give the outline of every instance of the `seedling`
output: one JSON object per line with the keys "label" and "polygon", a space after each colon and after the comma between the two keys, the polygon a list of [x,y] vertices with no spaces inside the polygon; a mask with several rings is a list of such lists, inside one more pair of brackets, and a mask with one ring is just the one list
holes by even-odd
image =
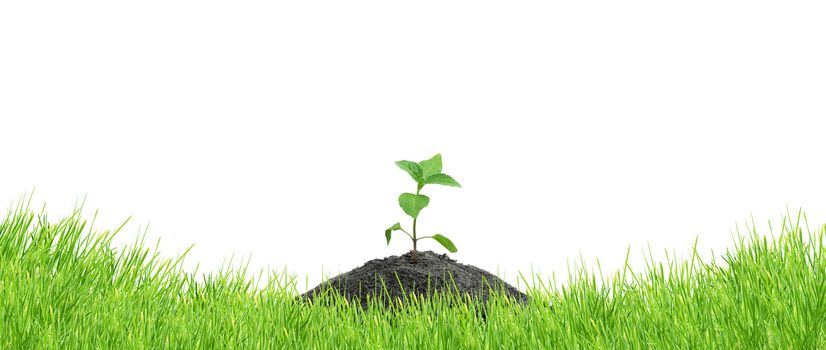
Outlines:
{"label": "seedling", "polygon": [[403,232],[409,236],[413,243],[413,261],[416,262],[417,242],[422,239],[430,238],[436,240],[449,251],[455,253],[457,250],[453,242],[443,235],[439,234],[435,234],[431,236],[417,237],[417,219],[419,214],[422,209],[428,206],[430,198],[420,193],[425,185],[432,184],[457,187],[462,186],[450,176],[446,174],[442,173],[442,163],[441,154],[436,154],[433,158],[419,162],[414,162],[405,160],[397,161],[396,165],[407,172],[417,184],[417,189],[415,194],[411,193],[404,193],[400,195],[398,201],[400,206],[405,213],[413,219],[412,226],[412,235],[406,230],[401,227],[400,223],[396,223],[385,231],[388,246],[391,239],[392,232],[398,230]]}

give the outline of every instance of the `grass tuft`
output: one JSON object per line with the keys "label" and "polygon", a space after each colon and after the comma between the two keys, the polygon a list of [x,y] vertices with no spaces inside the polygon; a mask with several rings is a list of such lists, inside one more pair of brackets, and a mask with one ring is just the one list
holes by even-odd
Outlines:
{"label": "grass tuft", "polygon": [[778,231],[764,237],[752,228],[735,236],[733,248],[717,259],[702,261],[694,246],[689,259],[655,262],[651,258],[643,271],[633,271],[629,266],[606,277],[580,268],[571,271],[569,280],[561,285],[534,275],[523,277],[531,301],[526,305],[518,305],[495,290],[486,308],[486,318],[479,317],[476,301],[453,295],[415,296],[390,308],[375,302],[364,308],[334,294],[324,295],[324,302],[305,303],[297,299],[296,278],[285,273],[270,272],[266,284],[248,276],[246,268],[229,268],[199,277],[180,268],[185,255],[166,259],[155,249],[149,249],[141,239],[121,251],[112,247],[112,238],[120,231],[93,231],[78,209],[68,217],[51,221],[44,212],[36,213],[22,200],[0,222],[0,348],[262,348],[283,349],[348,348],[479,348],[488,349],[511,348],[762,348],[807,349],[826,348],[826,258],[824,254],[825,225],[803,232],[800,215],[784,217]]}

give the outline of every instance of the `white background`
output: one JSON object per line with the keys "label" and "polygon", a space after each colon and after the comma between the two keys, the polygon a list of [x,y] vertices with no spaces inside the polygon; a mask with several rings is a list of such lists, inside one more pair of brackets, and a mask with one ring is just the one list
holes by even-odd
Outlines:
{"label": "white background", "polygon": [[[517,271],[564,278],[568,261],[600,262],[606,272],[620,267],[630,246],[636,268],[649,244],[660,259],[664,249],[686,254],[696,237],[705,256],[732,246],[730,231],[753,215],[759,226],[803,207],[812,225],[826,223],[826,128],[826,7],[819,1],[557,2],[427,1],[233,2],[129,1],[25,1],[0,3],[0,197],[4,206],[31,189],[52,216],[68,214],[76,201],[86,196],[89,212],[100,208],[97,228],[116,228],[128,215],[134,217],[117,242],[130,242],[149,223],[148,241],[161,238],[161,250],[171,257],[195,243],[185,267],[214,272],[229,255],[252,256],[251,272],[285,267],[311,286],[327,274],[348,271],[370,259],[403,253],[411,247],[400,234],[386,247],[382,230],[398,221],[410,226],[396,202],[400,192],[415,191],[415,185],[393,162],[400,159],[421,160],[442,152],[446,171],[465,186],[460,189],[433,186],[424,188],[432,203],[420,216],[421,233],[443,232],[460,248],[454,259],[498,273],[515,284]],[[421,248],[444,252],[435,242],[423,242]]]}

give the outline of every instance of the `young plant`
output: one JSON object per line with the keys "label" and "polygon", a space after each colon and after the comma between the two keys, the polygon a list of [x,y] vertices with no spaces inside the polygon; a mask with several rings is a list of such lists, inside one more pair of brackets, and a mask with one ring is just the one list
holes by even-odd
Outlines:
{"label": "young plant", "polygon": [[405,213],[413,219],[412,226],[412,234],[401,227],[400,223],[396,223],[385,231],[388,246],[390,241],[392,232],[398,230],[403,232],[409,236],[413,243],[413,261],[416,262],[417,242],[422,239],[429,238],[436,240],[449,251],[455,253],[457,250],[454,244],[446,236],[439,234],[435,234],[431,236],[417,237],[417,219],[419,214],[422,209],[428,206],[430,198],[420,193],[425,185],[432,184],[457,187],[461,187],[461,185],[449,175],[442,173],[442,163],[441,154],[436,154],[433,158],[419,162],[414,162],[405,160],[397,161],[396,165],[407,172],[417,184],[417,189],[415,194],[411,193],[404,193],[400,195],[398,201],[400,206]]}

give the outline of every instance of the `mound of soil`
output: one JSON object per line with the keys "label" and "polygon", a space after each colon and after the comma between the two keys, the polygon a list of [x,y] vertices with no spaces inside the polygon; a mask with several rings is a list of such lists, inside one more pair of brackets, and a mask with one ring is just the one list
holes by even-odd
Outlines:
{"label": "mound of soil", "polygon": [[450,258],[445,254],[440,255],[430,251],[418,251],[414,263],[411,251],[403,255],[371,260],[362,266],[332,278],[303,294],[302,298],[311,300],[316,296],[327,291],[332,291],[344,296],[352,302],[360,302],[366,309],[368,297],[383,301],[385,305],[398,299],[405,300],[405,296],[412,293],[418,296],[431,297],[437,290],[439,295],[449,292],[458,292],[462,295],[466,294],[483,302],[487,302],[491,289],[502,292],[511,299],[523,304],[527,303],[529,297],[496,276],[474,266],[461,264]]}

